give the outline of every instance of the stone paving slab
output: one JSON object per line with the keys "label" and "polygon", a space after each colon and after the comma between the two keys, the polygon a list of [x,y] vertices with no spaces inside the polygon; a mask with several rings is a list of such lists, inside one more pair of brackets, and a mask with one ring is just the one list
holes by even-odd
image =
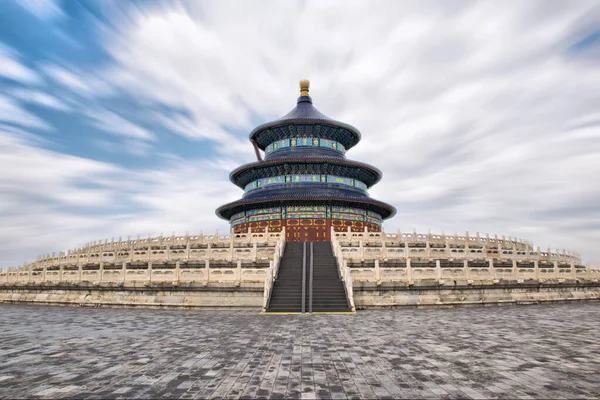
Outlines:
{"label": "stone paving slab", "polygon": [[303,398],[370,398],[444,398],[540,398],[547,399],[600,398],[600,302],[587,303],[500,307],[366,311],[353,315],[262,315],[248,312],[45,307],[20,305],[0,305],[0,398],[82,398],[93,399],[116,398]]}

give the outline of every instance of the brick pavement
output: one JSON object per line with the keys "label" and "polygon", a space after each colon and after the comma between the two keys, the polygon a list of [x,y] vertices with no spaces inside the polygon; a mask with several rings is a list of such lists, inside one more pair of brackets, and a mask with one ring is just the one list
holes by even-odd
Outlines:
{"label": "brick pavement", "polygon": [[363,311],[356,315],[266,316],[248,312],[45,307],[18,305],[0,305],[0,398],[291,398],[589,398],[600,398],[600,342],[597,337],[600,324],[600,303],[588,303],[478,308]]}

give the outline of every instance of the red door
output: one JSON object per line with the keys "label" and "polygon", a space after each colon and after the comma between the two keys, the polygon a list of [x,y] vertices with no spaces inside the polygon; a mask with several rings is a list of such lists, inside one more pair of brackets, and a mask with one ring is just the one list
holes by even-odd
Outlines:
{"label": "red door", "polygon": [[304,220],[288,220],[286,225],[286,240],[293,242],[311,242],[330,241],[330,236],[326,220],[314,220],[306,219]]}

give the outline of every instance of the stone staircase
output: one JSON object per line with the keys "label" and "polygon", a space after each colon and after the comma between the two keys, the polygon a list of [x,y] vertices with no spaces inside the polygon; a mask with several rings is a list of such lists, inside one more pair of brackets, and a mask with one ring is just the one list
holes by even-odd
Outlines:
{"label": "stone staircase", "polygon": [[[306,255],[305,288],[305,312],[309,312],[311,308],[310,299],[310,273],[311,243],[306,243],[306,254],[304,254],[304,242],[288,242],[279,268],[279,273],[274,283],[266,312],[302,312],[302,293],[303,259]],[[312,303],[312,312],[351,312],[343,284],[340,278],[330,242],[313,242],[312,247],[313,268]]]}
{"label": "stone staircase", "polygon": [[313,297],[312,312],[349,312],[351,311],[343,283],[340,277],[330,242],[313,242]]}
{"label": "stone staircase", "polygon": [[299,242],[287,242],[283,256],[280,263],[278,275],[275,280],[273,286],[267,309],[267,312],[301,312],[302,308],[302,283],[303,243]]}

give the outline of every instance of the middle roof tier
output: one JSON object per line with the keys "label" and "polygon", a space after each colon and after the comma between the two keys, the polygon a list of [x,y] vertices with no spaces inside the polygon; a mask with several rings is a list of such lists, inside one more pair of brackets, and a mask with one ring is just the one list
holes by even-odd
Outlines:
{"label": "middle roof tier", "polygon": [[303,174],[312,175],[330,175],[350,178],[364,183],[368,188],[375,184],[381,179],[382,175],[380,170],[368,164],[360,162],[348,160],[344,158],[318,157],[295,157],[276,159],[255,162],[243,165],[234,170],[230,175],[230,180],[239,187],[243,189],[250,183],[259,179],[287,175],[299,175]]}

